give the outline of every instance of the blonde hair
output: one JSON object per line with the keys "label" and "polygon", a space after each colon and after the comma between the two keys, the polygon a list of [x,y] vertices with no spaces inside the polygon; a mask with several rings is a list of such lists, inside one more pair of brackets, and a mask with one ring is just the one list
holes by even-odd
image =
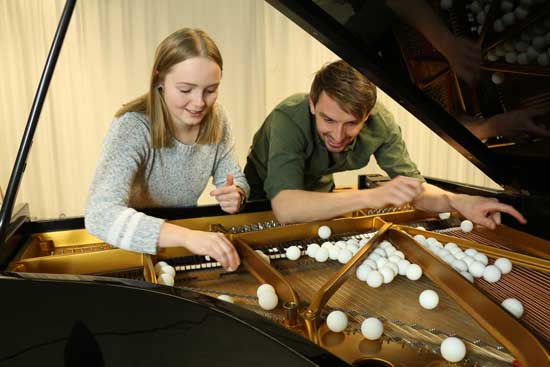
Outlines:
{"label": "blonde hair", "polygon": [[317,72],[311,86],[309,95],[314,105],[316,105],[320,96],[323,91],[336,101],[345,112],[349,113],[357,118],[363,119],[370,113],[376,102],[376,86],[363,75],[344,61],[340,60],[324,66]]}
{"label": "blonde hair", "polygon": [[[170,71],[173,66],[181,62],[194,57],[204,57],[214,61],[223,71],[223,61],[219,50],[214,42],[204,31],[198,29],[184,28],[173,33],[161,42],[157,48],[148,92],[132,101],[125,104],[116,112],[115,117],[119,117],[128,112],[140,112],[147,115],[151,124],[151,141],[153,148],[171,147],[173,139],[173,123],[162,94],[159,84]],[[222,126],[214,105],[207,113],[201,123],[196,144],[216,144],[220,142],[222,135]]]}

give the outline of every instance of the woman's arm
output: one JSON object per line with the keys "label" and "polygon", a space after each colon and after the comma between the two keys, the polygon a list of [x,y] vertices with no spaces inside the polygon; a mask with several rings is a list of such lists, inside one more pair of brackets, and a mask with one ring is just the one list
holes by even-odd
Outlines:
{"label": "woman's arm", "polygon": [[85,220],[86,230],[110,244],[127,250],[152,254],[156,253],[158,238],[164,220],[146,215],[129,207],[130,194],[136,173],[147,157],[149,146],[149,133],[146,122],[140,120],[140,116],[135,113],[128,113],[113,122],[105,139],[102,151],[90,189],[86,207]]}
{"label": "woman's arm", "polygon": [[212,256],[225,268],[235,270],[241,262],[232,244],[223,234],[197,231],[167,223],[162,219],[150,216],[129,207],[130,194],[136,173],[145,163],[146,158],[151,152],[149,131],[145,122],[140,120],[137,114],[126,114],[120,119],[114,121],[105,140],[102,152],[91,187],[86,208],[85,224],[88,231],[110,244],[131,251],[153,254],[157,253],[158,247],[184,247],[196,254]]}

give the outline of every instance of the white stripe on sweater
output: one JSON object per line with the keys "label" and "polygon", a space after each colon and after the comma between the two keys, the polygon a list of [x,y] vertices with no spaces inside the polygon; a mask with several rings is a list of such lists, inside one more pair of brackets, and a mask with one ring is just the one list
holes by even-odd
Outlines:
{"label": "white stripe on sweater", "polygon": [[137,212],[131,208],[127,208],[122,211],[116,219],[113,224],[110,228],[107,237],[107,243],[114,245],[118,245],[118,237],[119,237],[123,227],[126,223],[131,214]]}
{"label": "white stripe on sweater", "polygon": [[131,241],[134,235],[140,220],[145,216],[145,214],[141,212],[135,212],[130,219],[126,228],[125,234],[120,245],[120,248],[123,249],[129,250],[131,247]]}

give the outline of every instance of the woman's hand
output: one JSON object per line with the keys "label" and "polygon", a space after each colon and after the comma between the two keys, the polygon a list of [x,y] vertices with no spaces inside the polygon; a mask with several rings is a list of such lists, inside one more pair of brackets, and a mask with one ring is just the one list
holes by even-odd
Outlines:
{"label": "woman's hand", "polygon": [[161,229],[159,241],[159,247],[165,248],[176,247],[185,247],[194,254],[208,256],[219,262],[222,267],[229,271],[233,271],[237,269],[240,264],[240,258],[234,246],[222,233],[193,230],[170,223],[165,222]]}
{"label": "woman's hand", "polygon": [[225,186],[214,190],[210,192],[210,196],[215,197],[223,211],[232,214],[239,212],[244,201],[243,199],[245,194],[243,190],[234,184],[233,175],[229,174],[227,176],[227,181]]}
{"label": "woman's hand", "polygon": [[195,254],[209,256],[219,262],[223,268],[229,271],[233,271],[237,269],[240,264],[240,258],[234,246],[222,233],[216,232],[208,232],[192,230],[189,230],[186,237],[184,246],[189,250]]}

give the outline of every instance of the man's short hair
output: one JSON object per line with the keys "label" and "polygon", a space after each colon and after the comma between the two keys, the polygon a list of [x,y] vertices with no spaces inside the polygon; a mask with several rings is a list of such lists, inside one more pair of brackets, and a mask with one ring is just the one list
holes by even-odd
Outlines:
{"label": "man's short hair", "polygon": [[339,60],[328,64],[322,67],[315,75],[310,91],[310,96],[315,106],[320,96],[323,91],[330,97],[336,101],[343,110],[357,118],[365,119],[376,103],[376,86],[363,75],[343,60]]}

